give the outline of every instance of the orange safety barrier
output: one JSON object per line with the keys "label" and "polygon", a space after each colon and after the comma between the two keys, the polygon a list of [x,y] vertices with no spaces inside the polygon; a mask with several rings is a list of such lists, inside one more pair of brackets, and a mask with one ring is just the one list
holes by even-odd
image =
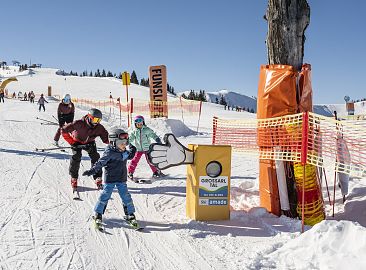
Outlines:
{"label": "orange safety barrier", "polygon": [[[302,142],[303,135],[302,134],[305,113],[296,114],[280,117],[265,119],[229,120],[227,119],[213,118],[213,124],[215,128],[213,134],[213,144],[222,144],[231,145],[234,151],[258,156],[261,159],[290,161],[295,162],[301,162]],[[330,167],[337,171],[356,177],[366,177],[366,127],[345,121],[341,121],[312,113],[308,113],[307,135],[308,139],[306,146],[306,163],[319,167],[325,168]],[[266,147],[259,147],[259,144]]]}
{"label": "orange safety barrier", "polygon": [[87,99],[72,98],[72,101],[77,105],[85,109],[88,109],[93,107],[99,109],[105,113],[109,113],[111,115],[115,115],[121,118],[123,113],[125,117],[129,116],[140,114],[146,116],[151,116],[151,111],[156,109],[156,105],[157,106],[167,107],[169,117],[174,118],[180,117],[184,120],[184,116],[197,116],[198,120],[197,129],[198,131],[199,124],[202,108],[202,101],[187,100],[182,98],[169,101],[165,102],[161,101],[157,102],[142,100],[131,98],[129,103],[125,103],[119,102],[119,99],[114,99],[98,101]]}

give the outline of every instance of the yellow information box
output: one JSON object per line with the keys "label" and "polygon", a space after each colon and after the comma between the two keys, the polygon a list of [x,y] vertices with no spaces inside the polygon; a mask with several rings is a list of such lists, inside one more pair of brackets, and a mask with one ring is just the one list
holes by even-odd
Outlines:
{"label": "yellow information box", "polygon": [[130,85],[130,74],[127,72],[123,72],[122,75],[122,84],[125,85]]}
{"label": "yellow information box", "polygon": [[230,187],[231,165],[231,146],[223,145],[195,145],[191,144],[187,147],[194,152],[194,163],[187,166],[186,208],[187,216],[192,219],[205,221],[212,220],[225,220],[230,219]]}

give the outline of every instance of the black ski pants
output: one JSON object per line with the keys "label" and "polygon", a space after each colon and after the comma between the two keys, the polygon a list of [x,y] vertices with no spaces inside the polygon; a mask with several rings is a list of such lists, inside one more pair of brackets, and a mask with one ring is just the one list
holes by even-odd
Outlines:
{"label": "black ski pants", "polygon": [[4,104],[4,94],[2,92],[0,95],[0,103],[2,101]]}
{"label": "black ski pants", "polygon": [[[69,173],[72,178],[78,178],[81,159],[82,157],[82,150],[85,150],[88,154],[91,159],[91,166],[92,166],[99,160],[100,156],[98,152],[97,153],[97,148],[95,142],[94,142],[84,145],[78,145],[72,146],[72,151],[73,155],[71,156],[69,169]],[[94,180],[95,179],[99,177],[102,177],[102,170],[95,175],[93,175]]]}
{"label": "black ski pants", "polygon": [[39,104],[39,110],[40,112],[42,107],[45,112],[45,105],[43,104]]}
{"label": "black ski pants", "polygon": [[59,116],[58,118],[59,124],[59,128],[58,128],[54,137],[55,142],[56,141],[59,141],[61,134],[61,128],[65,123],[69,123],[73,122],[74,118],[74,114],[66,114],[68,115]]}

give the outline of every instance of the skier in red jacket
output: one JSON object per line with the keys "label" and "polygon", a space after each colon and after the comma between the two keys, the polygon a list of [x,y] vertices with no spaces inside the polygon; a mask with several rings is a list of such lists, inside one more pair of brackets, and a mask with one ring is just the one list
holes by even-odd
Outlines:
{"label": "skier in red jacket", "polygon": [[[68,124],[61,128],[64,139],[71,145],[73,154],[70,160],[69,173],[71,176],[71,184],[74,192],[77,192],[77,182],[79,174],[79,171],[82,154],[82,150],[86,151],[91,159],[92,167],[97,162],[100,157],[96,145],[95,140],[98,135],[105,144],[109,144],[108,136],[108,132],[100,122],[102,118],[102,114],[100,110],[92,108],[87,115],[86,115],[81,119]],[[98,189],[102,189],[102,173],[101,171],[93,176]]]}

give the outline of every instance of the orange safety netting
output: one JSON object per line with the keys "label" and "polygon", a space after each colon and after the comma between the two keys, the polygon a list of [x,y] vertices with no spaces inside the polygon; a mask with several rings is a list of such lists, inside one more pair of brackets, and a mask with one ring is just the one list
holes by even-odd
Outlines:
{"label": "orange safety netting", "polygon": [[164,101],[150,101],[134,99],[131,99],[129,103],[120,102],[115,99],[106,100],[98,101],[87,99],[83,99],[75,98],[71,100],[76,104],[82,107],[87,108],[97,108],[105,112],[108,112],[112,114],[118,114],[121,112],[125,114],[129,112],[132,114],[141,114],[146,116],[150,116],[153,109],[154,108],[163,106],[167,106],[168,110],[168,115],[177,115],[181,116],[186,115],[195,116],[199,116],[201,112],[202,105],[201,101],[188,100],[184,99],[179,99],[172,101],[162,102]]}
{"label": "orange safety netting", "polygon": [[257,155],[260,159],[281,160],[296,162],[302,162],[320,167],[326,167],[330,166],[338,172],[342,172],[352,176],[366,177],[366,127],[360,124],[348,123],[348,121],[338,121],[331,118],[311,113],[302,113],[286,116],[266,119],[232,120],[213,118],[213,144],[227,144],[232,146],[234,151]]}
{"label": "orange safety netting", "polygon": [[178,100],[163,102],[165,101],[149,101],[143,100],[133,99],[132,104],[132,108],[131,112],[138,114],[149,114],[154,106],[168,106],[168,115],[175,114],[183,114],[198,115],[201,110],[202,102],[198,101],[182,99],[182,98]]}

